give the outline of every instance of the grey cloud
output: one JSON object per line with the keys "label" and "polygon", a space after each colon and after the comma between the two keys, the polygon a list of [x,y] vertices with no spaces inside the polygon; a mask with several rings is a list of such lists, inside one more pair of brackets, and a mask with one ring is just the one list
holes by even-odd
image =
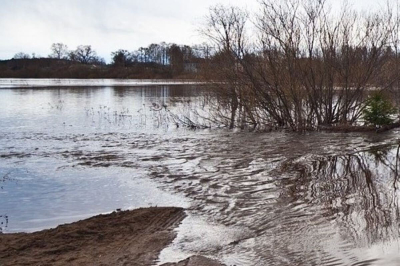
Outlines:
{"label": "grey cloud", "polygon": [[[121,48],[133,50],[141,46],[146,46],[151,43],[164,41],[191,44],[199,41],[196,31],[197,24],[208,11],[208,7],[218,2],[213,0],[74,0],[0,0],[0,35],[2,39],[7,41],[0,42],[0,59],[10,58],[16,53],[21,51],[29,53],[35,52],[42,55],[48,55],[51,43],[56,42],[62,42],[66,44],[72,49],[81,44],[91,44],[97,50],[99,55],[107,58],[111,52]],[[258,0],[218,0],[224,4],[229,4],[245,6],[253,10],[258,10]],[[372,3],[372,0],[364,0],[363,3]]]}

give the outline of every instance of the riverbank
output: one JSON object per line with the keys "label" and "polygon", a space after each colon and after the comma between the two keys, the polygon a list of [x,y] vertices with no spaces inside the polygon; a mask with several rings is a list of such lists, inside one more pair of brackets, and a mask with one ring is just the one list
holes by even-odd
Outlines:
{"label": "riverbank", "polygon": [[[153,207],[151,208],[143,208],[130,211],[120,211],[104,215],[100,215],[84,220],[69,224],[57,226],[57,228],[31,233],[0,234],[0,265],[78,265],[154,265],[161,250],[171,243],[176,234],[173,229],[177,227],[186,215],[183,208],[165,207]],[[209,262],[208,259],[194,258],[186,260]],[[207,263],[202,265],[220,265]]]}
{"label": "riverbank", "polygon": [[41,87],[39,88],[48,87],[105,87],[109,86],[114,87],[132,87],[136,86],[165,85],[199,85],[206,84],[205,82],[201,82],[197,80],[191,79],[67,79],[69,78],[63,79],[54,78],[56,79],[25,78],[21,79],[17,78],[0,78],[0,88],[30,88]]}

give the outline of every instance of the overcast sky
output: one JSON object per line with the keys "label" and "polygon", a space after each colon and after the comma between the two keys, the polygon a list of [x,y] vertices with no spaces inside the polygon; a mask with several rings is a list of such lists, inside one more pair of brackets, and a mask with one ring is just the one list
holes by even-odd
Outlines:
{"label": "overcast sky", "polygon": [[[259,5],[257,0],[104,0],[0,0],[0,59],[9,59],[19,52],[24,52],[30,54],[34,53],[38,56],[47,56],[50,52],[50,47],[52,43],[60,42],[66,44],[71,50],[82,44],[90,44],[98,54],[109,62],[111,52],[120,49],[135,50],[142,46],[147,46],[151,43],[165,42],[191,45],[202,42],[196,30],[208,12],[209,7],[218,3],[236,5],[247,8],[251,11],[256,11]],[[386,2],[385,0],[348,0],[357,8],[368,10]],[[333,0],[334,4],[340,1]]]}

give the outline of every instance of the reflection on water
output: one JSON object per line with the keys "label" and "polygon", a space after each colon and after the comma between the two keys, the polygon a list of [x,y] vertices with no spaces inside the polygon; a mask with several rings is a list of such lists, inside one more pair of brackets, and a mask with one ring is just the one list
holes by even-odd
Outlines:
{"label": "reflection on water", "polygon": [[[187,207],[190,215],[178,230],[178,238],[160,255],[160,262],[193,254],[200,254],[217,258],[229,265],[399,265],[400,261],[398,192],[399,150],[398,132],[388,132],[383,135],[369,134],[344,134],[316,132],[302,135],[279,132],[263,133],[235,132],[221,129],[192,131],[176,127],[170,113],[195,120],[194,112],[207,107],[201,97],[204,89],[194,86],[160,86],[136,88],[111,88],[18,89],[0,91],[0,224],[5,232],[36,230],[119,208],[159,205],[177,205]],[[225,239],[217,243],[209,238],[222,235]]]}
{"label": "reflection on water", "polygon": [[8,131],[16,130],[29,132],[33,130],[47,133],[56,131],[73,131],[77,132],[98,131],[113,131],[146,129],[170,125],[163,123],[167,116],[167,112],[174,111],[175,116],[182,114],[181,110],[188,109],[184,104],[202,93],[199,87],[187,85],[181,86],[127,87],[107,87],[103,88],[89,87],[56,88],[38,89],[2,89],[0,102],[2,105],[1,109],[2,113],[1,117],[2,127]]}
{"label": "reflection on water", "polygon": [[[377,146],[362,152],[337,156],[315,156],[299,158],[284,163],[281,170],[283,175],[294,173],[296,181],[290,178],[283,181],[282,185],[285,189],[280,198],[299,206],[301,215],[296,216],[296,221],[307,223],[304,233],[310,234],[310,226],[314,230],[322,230],[328,233],[323,241],[330,238],[327,244],[331,251],[338,248],[335,252],[340,254],[341,260],[338,260],[338,254],[329,256],[336,256],[335,263],[340,261],[344,264],[352,262],[344,259],[350,255],[357,261],[367,257],[365,265],[398,265],[399,261],[398,253],[399,249],[399,219],[398,190],[399,153],[400,145],[393,146]],[[376,255],[377,246],[379,251]],[[390,258],[395,260],[390,262]]]}
{"label": "reflection on water", "polygon": [[293,186],[293,193],[299,196],[306,196],[310,199],[309,204],[325,206],[327,216],[334,218],[342,230],[342,234],[349,238],[358,246],[367,246],[388,241],[397,240],[399,236],[399,207],[398,203],[399,174],[399,153],[400,145],[392,147],[376,147],[366,151],[348,155],[329,157],[314,161],[308,166],[300,171],[299,180],[311,180],[307,186],[307,191],[301,192],[298,186]]}

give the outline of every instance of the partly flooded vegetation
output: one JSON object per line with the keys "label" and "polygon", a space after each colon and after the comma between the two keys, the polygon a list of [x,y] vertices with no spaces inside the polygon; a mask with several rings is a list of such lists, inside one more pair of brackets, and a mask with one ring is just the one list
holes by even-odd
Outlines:
{"label": "partly flooded vegetation", "polygon": [[211,7],[200,31],[208,42],[201,46],[181,46],[174,44],[154,44],[132,53],[122,49],[112,53],[112,63],[108,65],[86,44],[71,52],[61,43],[52,45],[53,54],[46,58],[33,59],[23,56],[0,64],[5,76],[98,77],[188,78],[181,80],[39,79],[0,79],[0,233],[31,232],[111,211],[128,209],[153,206],[172,206],[180,214],[169,222],[155,219],[164,229],[176,225],[185,217],[177,230],[177,237],[159,256],[157,264],[184,259],[192,255],[201,255],[232,265],[399,265],[400,231],[399,187],[400,153],[399,37],[400,15],[390,4],[379,10],[360,12],[345,4],[340,12],[333,12],[327,1],[261,0],[259,12],[252,17],[245,9],[218,5]]}
{"label": "partly flooded vegetation", "polygon": [[19,231],[34,231],[120,208],[124,209],[148,206],[179,206],[187,208],[189,216],[178,230],[178,235],[173,244],[161,253],[160,260],[183,259],[187,255],[199,254],[217,259],[229,265],[291,265],[295,264],[336,265],[396,265],[399,261],[398,251],[399,241],[399,207],[398,200],[399,142],[397,129],[383,133],[338,133],[316,132],[301,134],[277,130],[268,133],[262,132],[234,131],[212,124],[211,128],[194,130],[181,122],[189,119],[199,124],[212,123],[196,115],[207,109],[211,99],[205,86],[186,85],[180,86],[48,88],[17,88],[0,90],[0,121],[1,125],[0,150],[0,216],[1,228],[4,233]]}
{"label": "partly flooded vegetation", "polygon": [[[399,79],[398,74],[398,42],[399,15],[390,3],[385,7],[367,12],[356,10],[349,5],[344,5],[340,12],[333,12],[327,1],[281,1],[265,0],[260,2],[260,12],[251,15],[243,9],[218,5],[211,8],[202,30],[203,35],[217,48],[204,71],[204,76],[211,81],[217,81],[214,90],[219,97],[216,109],[223,108],[225,112],[220,113],[220,120],[231,128],[237,127],[260,128],[282,128],[299,131],[358,126],[361,118],[371,106],[371,102],[368,98],[369,91],[378,89],[383,102],[390,104],[390,98],[398,98]],[[364,123],[377,125],[371,117],[365,116]],[[390,124],[391,120],[385,120],[385,125]]]}

